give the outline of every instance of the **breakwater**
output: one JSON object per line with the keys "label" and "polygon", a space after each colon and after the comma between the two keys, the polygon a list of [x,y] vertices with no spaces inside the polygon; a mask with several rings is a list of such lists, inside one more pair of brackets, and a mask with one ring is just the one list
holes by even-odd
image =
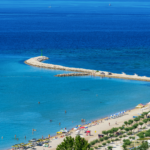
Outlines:
{"label": "breakwater", "polygon": [[43,56],[39,56],[37,57],[31,58],[25,61],[26,64],[37,67],[50,69],[59,70],[70,71],[84,73],[88,73],[89,75],[105,77],[112,78],[117,78],[122,79],[133,80],[146,81],[150,82],[150,77],[143,76],[139,76],[136,74],[132,75],[128,75],[124,73],[120,74],[107,72],[105,71],[92,70],[88,69],[78,68],[67,67],[59,65],[50,64],[41,62],[50,58]]}
{"label": "breakwater", "polygon": [[75,76],[87,76],[91,74],[85,73],[69,73],[67,74],[59,74],[54,76],[58,77],[62,77]]}

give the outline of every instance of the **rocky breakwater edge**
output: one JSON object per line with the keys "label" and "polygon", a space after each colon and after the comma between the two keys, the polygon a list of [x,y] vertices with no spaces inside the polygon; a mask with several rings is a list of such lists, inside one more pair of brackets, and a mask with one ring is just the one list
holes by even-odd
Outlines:
{"label": "rocky breakwater edge", "polygon": [[113,78],[125,79],[129,80],[133,80],[146,81],[150,82],[150,77],[143,76],[139,76],[136,74],[132,75],[128,75],[124,73],[120,74],[108,72],[104,71],[94,70],[79,68],[65,67],[65,66],[50,64],[41,62],[49,59],[49,58],[45,56],[37,56],[39,57],[34,57],[29,59],[24,62],[26,64],[37,67],[50,69],[57,70],[71,71],[75,72],[79,72],[81,73],[76,73],[56,75],[56,76],[60,77],[67,76],[79,76],[88,75],[104,77]]}

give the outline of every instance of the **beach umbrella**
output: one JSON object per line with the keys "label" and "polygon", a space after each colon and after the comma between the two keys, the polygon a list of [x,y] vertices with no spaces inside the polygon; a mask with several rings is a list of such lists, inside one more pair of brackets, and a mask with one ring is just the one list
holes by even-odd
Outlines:
{"label": "beach umbrella", "polygon": [[90,133],[92,131],[88,130],[87,129],[86,133]]}
{"label": "beach umbrella", "polygon": [[80,127],[82,125],[77,125]]}
{"label": "beach umbrella", "polygon": [[63,132],[65,130],[62,129],[58,132]]}
{"label": "beach umbrella", "polygon": [[141,108],[145,106],[143,104],[139,104],[135,107],[137,108]]}
{"label": "beach umbrella", "polygon": [[86,127],[80,127],[80,129],[84,129]]}

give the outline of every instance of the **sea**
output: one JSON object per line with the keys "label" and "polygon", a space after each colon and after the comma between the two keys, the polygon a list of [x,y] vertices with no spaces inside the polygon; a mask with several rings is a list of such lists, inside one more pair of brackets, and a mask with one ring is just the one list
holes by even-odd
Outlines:
{"label": "sea", "polygon": [[[48,137],[48,135],[54,135],[62,128],[70,129],[78,125],[82,125],[81,119],[85,119],[87,124],[90,121],[108,116],[121,111],[131,109],[140,103],[147,104],[150,100],[150,83],[147,82],[87,76],[83,77],[55,77],[56,74],[65,73],[69,71],[50,70],[26,65],[24,61],[32,57],[43,55],[50,58],[44,62],[66,66],[106,71],[116,73],[137,74],[141,76],[150,76],[150,2],[147,0],[124,0],[120,1],[112,0],[65,0],[54,0],[50,1],[46,0],[5,0],[0,2],[0,150],[10,149],[12,145],[19,143],[27,143],[30,139],[35,138]],[[32,134],[32,129],[36,130]]]}

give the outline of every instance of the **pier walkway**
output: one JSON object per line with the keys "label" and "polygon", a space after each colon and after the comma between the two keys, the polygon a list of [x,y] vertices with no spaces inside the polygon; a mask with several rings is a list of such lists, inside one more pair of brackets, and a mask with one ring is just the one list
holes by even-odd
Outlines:
{"label": "pier walkway", "polygon": [[[128,75],[124,73],[120,74],[107,72],[105,71],[100,71],[87,69],[79,68],[65,67],[65,66],[50,64],[41,62],[50,58],[43,56],[39,56],[37,57],[31,58],[25,61],[26,64],[37,67],[51,69],[58,70],[71,71],[76,72],[80,72],[79,75],[82,73],[83,74],[87,75],[98,76],[112,78],[117,78],[122,79],[133,80],[146,81],[150,82],[150,77],[143,76],[139,76],[136,74],[132,75]],[[72,73],[70,76],[74,74],[74,75],[78,75],[76,73]],[[64,75],[55,75],[58,76],[68,76],[63,74]]]}

